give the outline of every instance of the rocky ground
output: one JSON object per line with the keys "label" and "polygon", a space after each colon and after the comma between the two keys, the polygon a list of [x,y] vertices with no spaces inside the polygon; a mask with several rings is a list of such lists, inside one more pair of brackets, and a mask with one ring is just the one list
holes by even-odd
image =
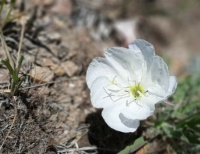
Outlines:
{"label": "rocky ground", "polygon": [[[100,111],[93,108],[90,102],[89,91],[86,85],[85,78],[87,67],[93,58],[103,55],[103,49],[114,46],[125,46],[136,38],[143,38],[154,44],[157,53],[166,57],[169,61],[171,72],[176,75],[183,76],[196,70],[187,71],[192,56],[197,62],[200,49],[199,41],[200,23],[198,19],[200,14],[198,9],[199,3],[190,3],[172,0],[168,1],[144,0],[140,1],[118,0],[97,1],[81,0],[59,0],[55,1],[51,0],[38,1],[40,0],[24,1],[16,1],[16,6],[12,14],[18,16],[7,24],[3,30],[6,42],[14,59],[16,58],[22,24],[21,20],[26,22],[21,54],[25,57],[21,71],[24,73],[26,79],[17,97],[17,110],[16,119],[7,138],[6,135],[11,125],[14,115],[14,101],[5,93],[0,93],[0,125],[1,133],[0,138],[1,144],[5,139],[5,143],[2,146],[1,153],[28,153],[32,154],[43,153],[98,153],[115,153],[122,149],[136,138],[141,135],[143,128],[139,129],[135,134],[122,134],[111,129],[106,125],[101,117]],[[9,79],[7,70],[0,64],[0,81],[1,89],[5,89],[9,87]],[[4,59],[3,50],[1,47],[0,58]]]}

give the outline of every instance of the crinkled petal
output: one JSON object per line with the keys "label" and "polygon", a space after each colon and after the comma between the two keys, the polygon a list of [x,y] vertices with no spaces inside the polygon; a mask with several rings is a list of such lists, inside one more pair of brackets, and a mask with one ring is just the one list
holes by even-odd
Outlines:
{"label": "crinkled petal", "polygon": [[158,84],[155,83],[155,84],[150,85],[146,87],[146,89],[150,95],[154,95],[162,98],[165,97],[166,97],[166,93],[163,87]]}
{"label": "crinkled petal", "polygon": [[102,116],[107,124],[108,124],[108,126],[115,130],[122,132],[127,132],[125,133],[131,132],[135,132],[139,125],[139,120],[135,119],[129,119],[124,116],[121,114],[121,110],[124,105],[120,103],[115,103],[114,105],[107,108],[104,108],[102,112]]}
{"label": "crinkled petal", "polygon": [[142,82],[143,82],[143,84],[155,83],[160,85],[166,92],[168,91],[169,83],[169,75],[168,68],[166,64],[161,57],[157,56],[154,56],[154,57],[153,61],[149,70],[146,70],[149,72],[144,76],[146,76]]}
{"label": "crinkled petal", "polygon": [[116,98],[113,94],[111,90],[115,91],[119,91],[120,90],[119,87],[114,84],[105,77],[98,77],[93,83],[90,90],[91,101],[93,106],[97,108],[104,108],[114,104],[115,101],[116,103],[116,100],[120,100],[120,96],[119,98]]}
{"label": "crinkled petal", "polygon": [[167,99],[167,95],[168,95],[163,88],[162,86],[161,88],[161,86],[157,84],[154,84],[152,85],[148,87],[147,86],[147,90],[148,92],[144,95],[146,96],[142,98],[142,101],[147,102],[150,104],[154,105],[158,103],[162,102]]}
{"label": "crinkled petal", "polygon": [[145,104],[149,105],[151,109],[152,112],[154,112],[155,108],[155,104],[159,103],[167,99],[165,98],[167,97],[162,97],[155,95],[150,94],[146,94],[146,96],[142,98],[142,102],[145,102]]}
{"label": "crinkled petal", "polygon": [[129,104],[127,104],[127,105],[123,107],[122,112],[123,115],[128,118],[131,119],[131,118],[134,119],[144,120],[145,119],[153,114],[155,107],[154,109],[154,105],[148,103],[147,105],[147,102],[143,102],[143,100],[139,99],[141,100],[129,102]]}
{"label": "crinkled petal", "polygon": [[169,85],[167,97],[171,96],[175,91],[177,86],[177,81],[175,76],[170,76],[169,81]]}
{"label": "crinkled petal", "polygon": [[153,58],[154,55],[155,57],[155,51],[153,45],[146,41],[141,39],[138,39],[136,40],[129,45],[129,49],[133,50],[134,52],[138,53],[138,50],[134,50],[137,48],[135,47],[139,48],[142,53],[142,54],[144,58],[147,63],[148,67],[151,63]]}
{"label": "crinkled petal", "polygon": [[[160,89],[158,85],[157,88],[155,87],[152,89],[150,89],[150,94],[148,96],[143,98],[143,100],[147,99],[145,100],[149,102],[147,103],[155,104],[160,103],[166,100],[167,100],[167,98],[171,96],[175,91],[177,86],[177,81],[175,76],[170,76],[169,81],[169,88],[167,93],[166,93],[164,91],[164,89],[163,91],[161,87]],[[164,92],[166,94],[164,96],[164,94]],[[159,95],[160,93],[160,97]]]}
{"label": "crinkled petal", "polygon": [[136,53],[131,50],[125,48],[119,47],[112,47],[114,48],[110,48],[105,51],[105,55],[108,60],[116,70],[124,79],[129,80],[137,80],[141,78],[142,72],[142,68],[145,67],[145,63],[144,61],[141,53]]}
{"label": "crinkled petal", "polygon": [[86,81],[89,88],[91,88],[92,83],[99,77],[102,76],[109,78],[111,81],[117,74],[117,73],[108,61],[104,58],[103,58],[97,57],[99,58],[95,58],[90,64],[87,71],[86,76]]}
{"label": "crinkled petal", "polygon": [[166,92],[168,90],[169,80],[169,75],[168,68],[166,64],[163,60],[163,59],[158,56],[155,56],[155,51],[153,45],[146,41],[141,39],[138,39],[129,45],[129,49],[131,49],[134,51],[136,51],[135,48],[138,47],[142,53],[143,56],[146,62],[147,66],[147,72],[144,72],[143,77],[143,82],[148,82],[152,80],[152,82],[156,82],[165,88]]}

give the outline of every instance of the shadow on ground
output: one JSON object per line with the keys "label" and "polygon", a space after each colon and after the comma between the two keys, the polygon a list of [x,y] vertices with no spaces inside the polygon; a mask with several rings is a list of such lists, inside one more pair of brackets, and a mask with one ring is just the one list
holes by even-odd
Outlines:
{"label": "shadow on ground", "polygon": [[98,110],[97,112],[89,114],[86,118],[86,123],[90,124],[88,135],[88,138],[91,145],[93,145],[97,146],[98,150],[98,153],[103,154],[115,154],[126,147],[126,146],[130,144],[141,135],[142,131],[139,130],[133,133],[122,133],[114,130],[109,127],[105,122],[101,115],[101,110]]}

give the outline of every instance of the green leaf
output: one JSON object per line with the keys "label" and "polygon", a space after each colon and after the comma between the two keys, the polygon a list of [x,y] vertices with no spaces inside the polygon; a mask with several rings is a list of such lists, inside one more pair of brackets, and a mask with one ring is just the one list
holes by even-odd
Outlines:
{"label": "green leaf", "polygon": [[21,55],[19,60],[18,63],[18,64],[17,70],[18,74],[21,67],[23,60],[24,60],[24,56]]}
{"label": "green leaf", "polygon": [[191,117],[188,117],[180,121],[177,126],[177,127],[181,128],[179,127],[184,127],[185,125],[190,126],[194,126],[200,124],[200,113],[195,113],[192,115],[189,116]]}
{"label": "green leaf", "polygon": [[193,134],[188,132],[184,134],[187,139],[188,139],[189,143],[194,144],[200,144],[200,139],[197,135],[196,137],[196,134]]}
{"label": "green leaf", "polygon": [[12,77],[15,83],[17,84],[17,83],[19,79],[18,77],[18,73],[16,69],[13,71]]}
{"label": "green leaf", "polygon": [[0,16],[1,14],[1,13],[5,4],[6,0],[2,0],[1,3],[0,12]]}
{"label": "green leaf", "polygon": [[11,0],[11,4],[15,4],[16,0]]}
{"label": "green leaf", "polygon": [[7,58],[6,60],[2,60],[2,64],[4,64],[6,66],[10,73],[12,75],[14,71],[11,65],[10,64],[9,60]]}
{"label": "green leaf", "polygon": [[134,152],[139,149],[147,143],[147,140],[146,142],[143,136],[139,138],[134,141],[134,143],[128,146],[124,149],[117,154],[128,154]]}

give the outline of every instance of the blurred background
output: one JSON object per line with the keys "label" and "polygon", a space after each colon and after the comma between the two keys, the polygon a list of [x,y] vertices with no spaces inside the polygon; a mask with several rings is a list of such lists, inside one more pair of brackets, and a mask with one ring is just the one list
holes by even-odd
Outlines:
{"label": "blurred background", "polygon": [[[79,31],[80,35],[85,32],[88,32],[94,42],[99,42],[99,47],[101,51],[104,48],[115,45],[118,46],[126,46],[136,38],[141,38],[150,42],[155,46],[157,54],[163,54],[170,59],[170,63],[173,67],[170,67],[172,73],[176,75],[181,75],[187,72],[198,72],[200,52],[199,49],[200,23],[199,19],[200,15],[199,6],[200,8],[200,2],[197,0],[100,0],[56,0],[58,1],[48,0],[41,1],[37,0],[26,2],[26,9],[30,11],[33,7],[33,4],[39,7],[37,12],[39,17],[42,18],[45,13],[49,13],[49,17],[46,17],[46,24],[49,24],[51,19],[56,20],[61,22],[55,24],[64,24],[66,29]],[[187,67],[192,65],[192,67]]]}
{"label": "blurred background", "polygon": [[[4,153],[24,153],[28,152],[33,153],[57,153],[61,152],[66,153],[75,150],[74,154],[79,153],[117,153],[142,135],[147,137],[149,142],[141,146],[131,153],[144,154],[170,154],[175,153],[192,154],[200,152],[200,47],[200,0],[41,0],[1,0],[1,13],[0,24],[12,57],[16,59],[17,52],[20,40],[21,30],[25,22],[25,30],[21,53],[25,56],[22,68],[22,72],[30,76],[21,87],[34,86],[45,82],[45,86],[22,91],[24,94],[19,96],[18,116],[8,139],[1,152]],[[178,86],[174,95],[169,100],[175,105],[157,104],[155,115],[142,122],[140,127],[137,132],[130,134],[125,134],[114,131],[107,126],[101,117],[101,113],[92,107],[90,100],[89,91],[85,82],[85,76],[87,68],[92,59],[98,56],[103,56],[103,49],[115,46],[121,46],[126,47],[137,38],[144,39],[153,44],[155,48],[156,54],[160,55],[167,63],[171,74],[176,76],[178,80]],[[2,142],[8,129],[6,124],[10,123],[12,118],[8,118],[13,113],[12,102],[10,108],[7,95],[0,95],[1,104],[0,113],[2,118],[0,122],[2,134],[0,138]],[[0,64],[0,84],[9,83],[8,72],[4,66]],[[3,54],[4,48],[0,47],[0,59],[6,58]],[[82,150],[77,150],[79,146]],[[6,105],[3,100],[7,101]],[[83,147],[87,147],[85,151]]]}
{"label": "blurred background", "polygon": [[[135,39],[140,38],[144,39],[152,43],[155,47],[157,54],[162,54],[170,59],[171,69],[172,74],[178,75],[182,75],[189,72],[191,73],[195,72],[199,72],[199,68],[200,46],[199,42],[200,30],[200,20],[199,22],[200,12],[199,10],[200,4],[199,0],[109,0],[103,1],[77,0],[72,4],[73,10],[70,15],[72,20],[77,27],[81,28],[86,27],[94,40],[96,41],[111,42],[118,46],[125,46],[125,47]],[[111,46],[109,44],[104,46]]]}

